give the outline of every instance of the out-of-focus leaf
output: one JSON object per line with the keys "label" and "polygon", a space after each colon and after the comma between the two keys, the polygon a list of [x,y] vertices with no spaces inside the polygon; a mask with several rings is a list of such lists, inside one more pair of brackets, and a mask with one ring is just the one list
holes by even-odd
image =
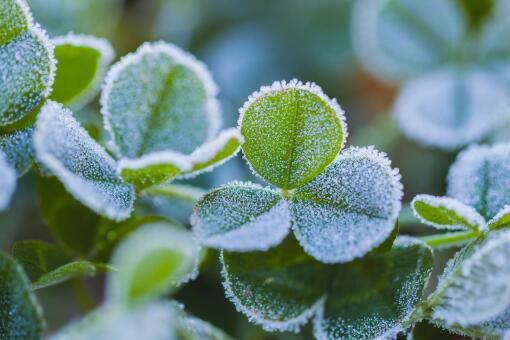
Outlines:
{"label": "out-of-focus leaf", "polygon": [[0,149],[0,212],[8,207],[16,187],[16,174],[15,172],[8,163],[5,155]]}

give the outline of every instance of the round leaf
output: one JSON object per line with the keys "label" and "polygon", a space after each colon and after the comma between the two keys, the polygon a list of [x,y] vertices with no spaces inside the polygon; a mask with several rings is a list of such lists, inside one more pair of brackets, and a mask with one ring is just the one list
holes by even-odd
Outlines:
{"label": "round leaf", "polygon": [[239,121],[240,129],[245,141],[242,147],[245,157],[255,172],[268,182],[280,188],[289,189],[301,187],[322,172],[326,166],[332,162],[344,145],[347,134],[344,113],[335,100],[329,99],[318,86],[312,83],[303,84],[295,79],[289,83],[283,82],[276,82],[271,86],[262,87],[258,92],[253,93],[240,111],[241,115]]}
{"label": "round leaf", "polygon": [[390,162],[385,155],[372,148],[350,148],[339,156],[324,172],[307,185],[295,191],[291,203],[294,233],[306,252],[320,261],[328,263],[346,262],[362,256],[385,241],[393,230],[401,207],[402,187],[398,171],[391,168]]}
{"label": "round leaf", "polygon": [[16,186],[16,174],[14,170],[10,166],[7,162],[6,158],[3,152],[0,149],[0,211],[6,209],[9,205],[12,196],[15,190]]}
{"label": "round leaf", "polygon": [[265,250],[280,243],[287,234],[290,228],[291,221],[287,203],[283,197],[273,190],[249,183],[233,182],[210,192],[203,196],[194,207],[191,222],[195,234],[200,241],[210,247],[226,249],[230,251],[244,251]]}
{"label": "round leaf", "polygon": [[235,305],[237,310],[248,316],[251,321],[261,325],[267,331],[298,331],[300,326],[305,323],[318,309],[328,286],[329,268],[305,254],[302,249],[293,237],[289,237],[280,245],[263,253],[234,253],[224,252],[221,257],[223,267],[224,285],[227,296]]}
{"label": "round leaf", "polygon": [[3,0],[0,4],[0,65],[3,65],[0,69],[0,126],[14,123],[29,114],[50,93],[55,71],[55,62],[53,54],[53,47],[46,37],[46,33],[33,23],[30,12],[24,1],[18,0]]}
{"label": "round leaf", "polygon": [[192,56],[171,44],[161,42],[144,44],[134,53],[128,55],[112,67],[107,76],[101,99],[102,111],[105,121],[105,126],[109,132],[119,154],[128,158],[135,158],[154,152],[168,150],[184,153],[190,153],[196,148],[216,135],[220,126],[219,105],[216,99],[217,89],[206,67]]}
{"label": "round leaf", "polygon": [[314,334],[317,339],[386,339],[395,338],[398,333],[403,331],[409,326],[408,321],[421,299],[432,269],[432,252],[426,245],[414,239],[407,237],[398,237],[391,251],[384,254],[373,254],[361,259],[335,267],[335,275],[332,281],[323,309],[320,309],[314,325]]}
{"label": "round leaf", "polygon": [[22,269],[12,258],[3,253],[0,253],[0,321],[0,339],[19,340],[36,340],[40,339],[44,323],[42,317],[42,312],[34,294],[32,293],[29,281]]}
{"label": "round leaf", "polygon": [[490,220],[498,214],[506,205],[510,204],[510,195],[508,191],[510,187],[510,144],[497,144],[493,146],[472,146],[459,154],[455,162],[450,168],[448,176],[448,187],[447,192],[449,196],[475,208],[478,212],[488,220]]}
{"label": "round leaf", "polygon": [[33,144],[33,134],[35,130],[34,125],[14,131],[3,133],[0,132],[0,149],[5,153],[8,163],[14,167],[19,177],[24,174],[30,169],[35,158],[35,152]]}
{"label": "round leaf", "polygon": [[43,106],[39,115],[34,140],[35,147],[38,160],[52,172],[64,185],[67,191],[89,208],[111,219],[122,220],[130,217],[134,199],[134,191],[132,187],[121,179],[116,171],[116,165],[114,161],[103,148],[94,141],[73,117],[71,112],[55,102],[49,101]]}

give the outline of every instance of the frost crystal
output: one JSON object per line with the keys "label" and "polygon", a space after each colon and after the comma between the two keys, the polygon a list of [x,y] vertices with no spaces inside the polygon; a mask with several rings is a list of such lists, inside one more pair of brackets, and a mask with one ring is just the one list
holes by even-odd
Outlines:
{"label": "frost crystal", "polygon": [[102,113],[104,117],[104,125],[109,132],[119,154],[129,158],[136,158],[148,153],[170,149],[182,153],[190,153],[200,145],[216,136],[221,124],[218,102],[216,98],[218,90],[205,65],[172,44],[159,42],[143,44],[136,52],[124,57],[112,67],[106,78],[101,98]]}
{"label": "frost crystal", "polygon": [[15,190],[16,184],[16,174],[14,170],[9,165],[6,158],[4,153],[0,150],[0,211],[4,210],[8,207],[11,197]]}
{"label": "frost crystal", "polygon": [[73,117],[71,112],[55,102],[48,101],[42,108],[38,118],[34,141],[37,159],[56,176],[57,176],[71,194],[85,205],[97,212],[115,220],[122,220],[130,217],[134,199],[134,190],[117,175],[115,162],[105,150],[92,139]]}
{"label": "frost crystal", "polygon": [[291,223],[290,214],[286,200],[273,190],[249,183],[233,182],[208,193],[199,200],[194,209],[191,218],[191,223],[195,234],[201,242],[210,247],[223,248],[232,251],[243,251],[266,250],[280,243],[288,233]]}
{"label": "frost crystal", "polygon": [[501,86],[499,81],[491,74],[481,69],[458,70],[446,67],[408,82],[400,93],[394,107],[394,115],[403,132],[409,137],[425,145],[435,146],[444,149],[451,150],[481,139],[502,124],[510,121],[510,103],[506,89]]}
{"label": "frost crystal", "polygon": [[35,153],[32,140],[35,127],[31,126],[26,128],[3,134],[0,133],[0,148],[5,154],[9,164],[14,167],[19,176],[23,175],[30,169],[35,157]]}
{"label": "frost crystal", "polygon": [[273,185],[287,189],[297,188],[308,182],[320,173],[334,159],[345,143],[347,135],[344,113],[336,101],[327,97],[318,86],[313,83],[304,84],[294,79],[288,83],[284,81],[275,83],[271,86],[265,86],[250,96],[248,100],[240,110],[239,127],[245,140],[242,148],[246,158],[254,172]]}
{"label": "frost crystal", "polygon": [[507,194],[510,187],[510,144],[504,143],[491,146],[472,146],[460,153],[455,162],[450,168],[448,176],[448,187],[447,192],[449,196],[475,208],[478,212],[488,220],[490,220],[507,205],[510,204],[510,195]]}
{"label": "frost crystal", "polygon": [[386,155],[371,148],[351,148],[341,154],[337,158],[327,169],[311,182],[295,192],[291,205],[294,232],[305,251],[322,262],[346,262],[363,255],[383,242],[392,232],[401,207],[402,187],[398,170],[391,168],[391,163]]}

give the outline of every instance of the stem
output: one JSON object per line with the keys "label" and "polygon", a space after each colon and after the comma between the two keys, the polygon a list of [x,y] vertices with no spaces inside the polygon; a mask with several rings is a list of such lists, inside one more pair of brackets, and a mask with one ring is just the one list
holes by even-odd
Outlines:
{"label": "stem", "polygon": [[159,196],[163,196],[173,198],[190,203],[194,203],[200,199],[206,192],[206,191],[200,188],[195,187],[187,185],[171,184],[173,185],[165,185],[152,187],[145,190],[143,192],[144,195]]}
{"label": "stem", "polygon": [[461,245],[480,235],[479,231],[471,231],[465,231],[446,233],[438,234],[423,237],[419,238],[433,248],[444,248]]}
{"label": "stem", "polygon": [[72,290],[80,309],[84,314],[87,313],[93,309],[95,305],[95,301],[88,289],[82,280],[76,278],[69,281],[69,284]]}

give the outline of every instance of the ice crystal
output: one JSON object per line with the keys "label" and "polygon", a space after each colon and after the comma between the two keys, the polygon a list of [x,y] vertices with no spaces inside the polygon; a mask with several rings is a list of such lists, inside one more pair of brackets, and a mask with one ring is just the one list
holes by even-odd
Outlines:
{"label": "ice crystal", "polygon": [[34,144],[38,160],[54,174],[74,197],[93,210],[112,219],[120,220],[130,217],[134,199],[134,189],[119,177],[116,171],[116,165],[114,161],[103,148],[94,141],[73,117],[71,111],[52,101],[48,101],[42,108],[38,118],[36,130],[34,136]]}
{"label": "ice crystal", "polygon": [[8,163],[5,154],[0,150],[0,211],[1,211],[7,208],[10,202],[11,197],[15,191],[16,185],[16,174],[15,172]]}
{"label": "ice crystal", "polygon": [[30,168],[35,157],[35,153],[33,145],[33,134],[36,127],[32,126],[11,132],[0,134],[0,149],[5,153],[8,163],[14,167],[19,176],[25,174]]}

